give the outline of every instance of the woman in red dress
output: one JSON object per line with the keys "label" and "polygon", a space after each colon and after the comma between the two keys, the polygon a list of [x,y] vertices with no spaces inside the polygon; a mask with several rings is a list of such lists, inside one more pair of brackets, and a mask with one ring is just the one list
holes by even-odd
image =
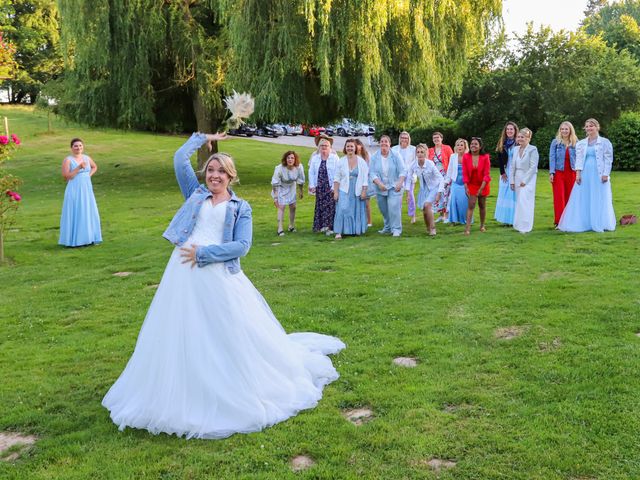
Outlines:
{"label": "woman in red dress", "polygon": [[481,137],[472,137],[469,146],[470,151],[464,154],[462,159],[463,181],[465,186],[465,190],[469,200],[464,234],[469,235],[476,202],[478,203],[480,212],[480,231],[485,233],[486,205],[486,198],[490,192],[490,155],[482,153],[483,147],[483,143]]}

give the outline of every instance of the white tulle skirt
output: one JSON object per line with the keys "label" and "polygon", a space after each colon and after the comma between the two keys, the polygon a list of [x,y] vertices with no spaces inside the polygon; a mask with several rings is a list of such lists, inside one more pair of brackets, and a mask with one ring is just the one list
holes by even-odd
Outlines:
{"label": "white tulle skirt", "polygon": [[338,352],[345,346],[338,338],[312,333],[286,334],[261,295],[243,273],[231,274],[220,263],[201,268],[192,268],[180,263],[179,249],[175,248],[140,332],[134,352],[123,372],[101,402],[110,412],[112,420],[122,429],[129,427],[145,429],[155,434],[162,432],[190,438],[221,438],[237,433],[255,432],[291,417],[301,410],[314,407],[322,396],[322,388],[339,377],[327,354]]}

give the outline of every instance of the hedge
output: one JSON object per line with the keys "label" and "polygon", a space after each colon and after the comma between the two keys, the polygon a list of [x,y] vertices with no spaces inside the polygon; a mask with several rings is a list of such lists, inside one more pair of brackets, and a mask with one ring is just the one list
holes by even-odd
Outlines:
{"label": "hedge", "polygon": [[622,115],[611,123],[605,136],[612,142],[614,151],[614,159],[613,168],[616,170],[623,170],[640,171],[640,112],[627,112]]}
{"label": "hedge", "polygon": [[[614,149],[614,157],[613,170],[622,170],[640,171],[640,112],[626,112],[611,123],[606,131],[601,131],[602,135],[610,139]],[[432,147],[432,135],[434,131],[441,131],[444,136],[444,143],[453,147],[457,138],[463,138],[470,139],[473,135],[482,137],[486,153],[491,154],[491,162],[493,166],[497,166],[497,157],[495,148],[503,126],[499,125],[487,128],[480,128],[476,131],[470,132],[464,132],[456,121],[442,117],[436,117],[427,126],[419,126],[407,129],[411,135],[413,146],[423,142]],[[540,156],[539,169],[547,169],[549,165],[549,149],[561,122],[558,122],[539,128],[534,132],[531,143],[537,147]],[[394,127],[384,127],[378,131],[378,135],[385,134],[391,135],[392,145],[397,144],[400,130]],[[580,125],[574,125],[577,130],[578,138],[584,138],[584,134]],[[521,129],[527,125],[520,125]]]}

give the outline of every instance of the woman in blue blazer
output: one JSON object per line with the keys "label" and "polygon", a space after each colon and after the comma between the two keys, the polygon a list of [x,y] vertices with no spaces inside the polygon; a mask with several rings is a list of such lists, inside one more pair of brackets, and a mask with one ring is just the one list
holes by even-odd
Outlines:
{"label": "woman in blue blazer", "polygon": [[391,151],[391,141],[389,136],[383,135],[380,139],[380,150],[373,155],[370,162],[370,180],[375,186],[377,203],[384,220],[384,228],[377,233],[385,234],[390,233],[395,237],[399,237],[402,232],[401,214],[403,186],[406,176],[405,168],[402,160]]}

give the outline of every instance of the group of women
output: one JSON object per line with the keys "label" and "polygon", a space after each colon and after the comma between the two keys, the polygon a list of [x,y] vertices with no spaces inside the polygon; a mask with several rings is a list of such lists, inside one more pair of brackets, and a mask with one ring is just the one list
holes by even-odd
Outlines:
{"label": "group of women", "polygon": [[[485,153],[482,138],[457,139],[453,149],[445,143],[441,132],[433,132],[433,148],[422,144],[412,146],[409,132],[400,133],[398,146],[391,147],[391,139],[384,134],[380,140],[380,149],[370,159],[367,149],[359,139],[347,139],[341,159],[332,148],[333,138],[324,136],[316,137],[317,150],[311,157],[309,164],[308,192],[315,197],[313,230],[336,236],[364,234],[372,224],[370,198],[375,196],[384,221],[380,233],[400,236],[402,232],[402,197],[406,193],[407,210],[411,223],[415,223],[418,208],[422,212],[428,235],[436,235],[435,223],[441,222],[465,225],[464,235],[470,235],[476,204],[479,211],[481,233],[486,231],[486,199],[490,192],[490,156]],[[584,126],[587,137],[579,141],[573,126],[569,121],[562,122],[551,144],[549,155],[549,178],[553,189],[554,224],[558,230],[571,232],[615,230],[616,222],[612,201],[610,177],[613,155],[611,141],[599,135],[600,125],[596,119],[588,119]],[[537,174],[539,155],[536,147],[531,145],[532,133],[528,128],[519,129],[516,123],[510,121],[505,124],[496,147],[500,176],[494,219],[525,234],[533,229]],[[99,214],[91,183],[91,176],[98,170],[95,161],[85,154],[82,139],[74,138],[71,142],[71,154],[62,161],[62,174],[67,183],[61,216],[59,244],[70,247],[100,243],[102,239]],[[285,209],[289,212],[288,232],[295,232],[296,201],[303,198],[305,172],[297,153],[292,150],[285,152],[272,177],[272,196],[277,212],[277,234],[283,237]],[[417,202],[414,193],[416,182],[420,186]]]}
{"label": "group of women", "polygon": [[[311,157],[309,165],[309,192],[315,196],[314,231],[335,234],[339,240],[344,235],[362,235],[371,225],[370,197],[375,196],[383,219],[383,227],[378,233],[400,236],[402,232],[402,196],[406,192],[407,214],[414,224],[417,210],[421,209],[428,235],[436,236],[436,222],[465,225],[464,234],[470,235],[476,204],[479,211],[481,233],[486,231],[487,199],[490,193],[490,158],[480,137],[456,140],[454,149],[443,143],[444,137],[439,131],[432,134],[433,148],[422,144],[413,147],[408,131],[399,135],[399,144],[391,148],[391,139],[384,134],[380,139],[380,149],[370,158],[364,145],[356,139],[347,139],[341,159],[331,148],[333,140],[328,137],[317,137],[318,150]],[[600,124],[593,118],[585,122],[586,139],[578,141],[574,127],[569,121],[562,122],[550,148],[550,181],[552,185],[554,202],[554,224],[558,230],[573,232],[615,230],[616,221],[612,203],[610,178],[613,156],[612,144],[599,134]],[[533,230],[539,152],[531,143],[533,133],[527,128],[519,129],[516,123],[510,121],[505,124],[496,147],[500,171],[499,187],[494,216],[495,220],[523,233]],[[272,179],[273,197],[279,199],[283,196],[280,192],[289,192],[286,203],[276,199],[278,210],[278,234],[283,235],[282,210],[286,204],[290,205],[290,231],[295,231],[295,192],[290,185],[297,182],[301,199],[304,173],[295,152],[286,152]],[[296,160],[286,167],[286,155],[295,156]],[[416,182],[420,186],[417,201],[414,194]],[[281,172],[284,167],[290,172],[285,179]]]}
{"label": "group of women", "polygon": [[[163,235],[175,246],[139,334],[133,355],[102,401],[118,428],[133,427],[192,438],[222,438],[238,432],[254,432],[289,418],[301,410],[314,407],[321,398],[323,387],[339,377],[328,356],[346,347],[335,337],[308,332],[287,335],[261,295],[241,270],[240,258],[248,253],[252,240],[252,210],[247,202],[237,197],[230,187],[239,180],[233,159],[223,152],[210,155],[201,172],[205,182],[200,185],[189,159],[201,146],[225,139],[225,135],[196,133],[174,154],[175,177],[185,200]],[[480,210],[480,230],[485,229],[486,201],[490,188],[490,164],[481,138],[457,139],[454,150],[445,147],[441,133],[434,134],[434,148],[420,144],[404,158],[411,139],[403,131],[403,144],[395,154],[388,136],[380,138],[380,150],[369,159],[365,147],[354,138],[346,141],[341,159],[331,149],[331,139],[320,138],[309,167],[309,190],[315,197],[314,231],[335,232],[336,236],[364,234],[371,222],[368,200],[375,195],[385,223],[380,232],[399,236],[402,231],[401,213],[403,190],[419,182],[418,198],[408,199],[411,219],[421,207],[429,235],[436,235],[434,211],[445,221],[463,224],[468,235],[476,202]],[[609,177],[612,159],[611,143],[598,135],[599,123],[590,118],[586,123],[587,138],[578,142],[572,124],[563,122],[551,147],[551,179],[558,229],[570,231],[615,229]],[[532,228],[538,153],[530,143],[531,132],[510,122],[506,125],[498,145],[502,173],[496,217],[523,232]],[[62,218],[61,243],[72,246],[100,242],[99,220],[89,177],[98,169],[92,159],[84,155],[82,141],[76,138],[71,142],[72,154],[63,161],[62,170],[67,183]],[[304,174],[297,153],[288,151],[274,171],[271,193],[278,211],[278,234],[284,234],[284,209],[289,205],[289,232],[295,231],[295,202],[303,196]],[[88,230],[81,232],[65,225],[84,219]]]}
{"label": "group of women", "polygon": [[[549,180],[553,186],[554,224],[560,231],[573,232],[593,231],[598,232],[615,230],[616,220],[613,208],[610,175],[613,159],[613,149],[610,141],[599,135],[600,125],[596,119],[591,118],[585,121],[584,129],[587,137],[578,141],[574,126],[568,121],[562,122],[550,146],[549,159]],[[533,228],[538,157],[537,149],[530,144],[532,132],[525,128],[520,131],[514,122],[508,122],[503,129],[496,150],[498,154],[501,176],[495,214],[495,220],[513,227],[524,234]]]}

